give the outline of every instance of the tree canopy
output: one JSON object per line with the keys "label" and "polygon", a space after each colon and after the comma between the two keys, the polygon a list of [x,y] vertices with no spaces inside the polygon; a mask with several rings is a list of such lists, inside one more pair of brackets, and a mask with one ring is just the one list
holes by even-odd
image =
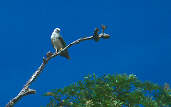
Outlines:
{"label": "tree canopy", "polygon": [[171,105],[171,88],[170,90],[168,83],[164,86],[160,86],[154,83],[147,81],[143,82],[139,80],[136,76],[137,75],[129,74],[131,75],[123,74],[117,74],[119,75],[113,74],[114,75],[109,74],[101,76],[98,76],[94,74],[92,75],[85,76],[84,79],[65,87],[60,89],[54,89],[51,91],[44,94],[45,96],[49,96],[50,98],[50,102],[45,106],[48,107],[121,107],[125,106],[130,107],[137,107],[141,106],[148,107],[170,107]]}

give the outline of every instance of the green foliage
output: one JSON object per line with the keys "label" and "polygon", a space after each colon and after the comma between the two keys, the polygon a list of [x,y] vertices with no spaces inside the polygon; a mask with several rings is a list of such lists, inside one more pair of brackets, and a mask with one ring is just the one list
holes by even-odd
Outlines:
{"label": "green foliage", "polygon": [[137,107],[141,106],[148,107],[170,107],[171,105],[171,89],[167,88],[165,88],[156,84],[146,81],[147,82],[142,82],[138,80],[136,76],[132,74],[128,75],[124,74],[116,75],[110,75],[110,74],[99,77],[97,77],[94,73],[93,75],[89,75],[83,78],[85,79],[65,87],[62,89],[55,89],[50,92],[46,92],[45,96],[50,96],[50,101],[48,105],[45,107],[121,107],[125,106],[130,107]]}

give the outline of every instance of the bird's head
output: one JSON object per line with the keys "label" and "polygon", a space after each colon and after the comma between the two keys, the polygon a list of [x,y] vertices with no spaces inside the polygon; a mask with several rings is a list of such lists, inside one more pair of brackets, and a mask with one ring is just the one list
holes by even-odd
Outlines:
{"label": "bird's head", "polygon": [[60,28],[56,28],[55,27],[54,32],[59,33],[60,32]]}

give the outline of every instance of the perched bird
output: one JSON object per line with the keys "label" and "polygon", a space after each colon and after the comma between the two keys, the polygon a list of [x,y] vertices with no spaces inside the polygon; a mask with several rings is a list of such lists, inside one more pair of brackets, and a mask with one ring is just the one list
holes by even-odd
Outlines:
{"label": "perched bird", "polygon": [[[60,29],[59,28],[55,28],[51,36],[51,42],[53,46],[54,49],[55,47],[56,53],[60,50],[62,50],[65,46],[66,48],[66,43],[65,42],[60,34]],[[64,57],[66,57],[64,58],[70,59],[70,57],[68,53],[68,50],[66,50],[64,51],[59,55]]]}

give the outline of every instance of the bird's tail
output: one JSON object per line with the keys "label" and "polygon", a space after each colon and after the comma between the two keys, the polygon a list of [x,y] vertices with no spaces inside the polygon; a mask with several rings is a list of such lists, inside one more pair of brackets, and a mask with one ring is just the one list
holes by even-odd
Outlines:
{"label": "bird's tail", "polygon": [[60,54],[62,56],[68,59],[70,59],[70,57],[68,51],[66,49],[66,51]]}
{"label": "bird's tail", "polygon": [[70,59],[70,56],[68,55],[64,57],[68,58],[66,59]]}

